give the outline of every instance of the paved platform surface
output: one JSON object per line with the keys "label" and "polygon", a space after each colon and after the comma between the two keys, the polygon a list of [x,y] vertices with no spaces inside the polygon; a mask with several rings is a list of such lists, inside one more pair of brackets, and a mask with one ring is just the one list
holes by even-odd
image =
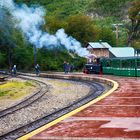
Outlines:
{"label": "paved platform surface", "polygon": [[97,103],[93,104],[85,109],[74,115],[70,117],[65,119],[57,124],[31,137],[30,140],[91,140],[98,139],[96,140],[105,139],[119,140],[126,139],[136,139],[134,140],[140,139],[140,78],[130,78],[111,76],[104,76],[104,77],[117,81],[119,84],[119,88],[111,94]]}

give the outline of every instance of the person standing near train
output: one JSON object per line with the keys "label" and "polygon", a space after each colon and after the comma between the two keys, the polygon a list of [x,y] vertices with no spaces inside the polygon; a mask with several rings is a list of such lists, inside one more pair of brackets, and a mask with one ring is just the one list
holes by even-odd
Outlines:
{"label": "person standing near train", "polygon": [[16,76],[17,71],[16,66],[15,64],[12,69],[12,75],[15,76]]}
{"label": "person standing near train", "polygon": [[16,76],[17,70],[16,65],[14,65],[11,70],[11,74],[12,76]]}
{"label": "person standing near train", "polygon": [[70,72],[73,72],[74,68],[74,65],[72,64],[70,64]]}
{"label": "person standing near train", "polygon": [[40,67],[38,63],[37,65],[36,63],[35,68],[36,75],[39,75],[40,73]]}
{"label": "person standing near train", "polygon": [[65,60],[63,64],[64,73],[66,74],[67,72],[67,62]]}

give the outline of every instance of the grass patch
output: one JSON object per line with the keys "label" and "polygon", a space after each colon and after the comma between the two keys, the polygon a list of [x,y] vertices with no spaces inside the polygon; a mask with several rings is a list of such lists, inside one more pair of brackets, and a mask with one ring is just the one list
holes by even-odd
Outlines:
{"label": "grass patch", "polygon": [[19,82],[21,81],[8,81],[8,82],[2,85],[0,85],[0,98],[17,99],[27,95],[31,93],[35,87],[35,83],[31,81]]}
{"label": "grass patch", "polygon": [[0,97],[2,96],[6,96],[4,95],[8,94],[9,91],[0,91]]}
{"label": "grass patch", "polygon": [[31,81],[26,81],[25,84],[27,86],[34,86],[34,83]]}

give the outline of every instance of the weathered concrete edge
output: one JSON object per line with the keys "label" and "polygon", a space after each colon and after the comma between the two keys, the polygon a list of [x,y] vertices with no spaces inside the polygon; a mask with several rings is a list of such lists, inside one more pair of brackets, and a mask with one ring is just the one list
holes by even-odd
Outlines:
{"label": "weathered concrete edge", "polygon": [[84,74],[79,75],[69,74],[55,74],[51,73],[53,74],[42,74],[40,75],[41,77],[52,78],[64,79],[75,80],[85,80],[99,82],[106,84],[112,87],[114,86],[115,81],[114,81],[110,79],[99,77],[95,77],[87,75],[82,75]]}
{"label": "weathered concrete edge", "polygon": [[118,87],[119,86],[117,82],[110,79],[102,78],[98,77],[94,77],[82,75],[70,75],[54,74],[42,74],[39,76],[49,78],[68,79],[81,80],[85,80],[94,81],[92,80],[106,84],[112,87],[111,89],[95,99],[84,105],[66,114],[51,122],[31,132],[17,139],[18,140],[26,140],[39,133],[52,126],[69,117],[77,113],[91,105],[101,100],[109,95],[115,91]]}

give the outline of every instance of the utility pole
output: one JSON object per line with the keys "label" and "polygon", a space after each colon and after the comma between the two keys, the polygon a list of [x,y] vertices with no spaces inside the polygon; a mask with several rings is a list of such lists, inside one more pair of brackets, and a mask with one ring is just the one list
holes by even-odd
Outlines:
{"label": "utility pole", "polygon": [[119,34],[119,27],[123,25],[122,23],[117,23],[119,24],[112,24],[114,28],[115,26],[116,39],[116,48],[118,46]]}

